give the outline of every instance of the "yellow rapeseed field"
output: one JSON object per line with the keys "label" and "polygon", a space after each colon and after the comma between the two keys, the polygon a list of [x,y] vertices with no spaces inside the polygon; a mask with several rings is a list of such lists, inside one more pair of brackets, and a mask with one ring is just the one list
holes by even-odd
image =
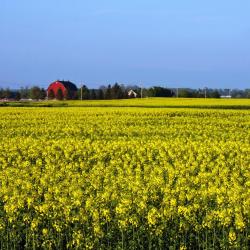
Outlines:
{"label": "yellow rapeseed field", "polygon": [[105,107],[67,107],[63,108],[29,107],[0,107],[0,249],[163,249],[249,249],[250,235],[250,110],[173,108]]}

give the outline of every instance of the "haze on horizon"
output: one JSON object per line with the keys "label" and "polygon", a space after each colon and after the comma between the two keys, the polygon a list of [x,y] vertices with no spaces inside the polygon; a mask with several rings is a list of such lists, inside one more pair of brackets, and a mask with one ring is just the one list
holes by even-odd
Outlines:
{"label": "haze on horizon", "polygon": [[147,87],[154,85],[177,87],[204,88],[204,86],[212,88],[250,88],[250,0],[235,1],[229,0],[214,1],[216,0],[204,1],[192,0],[188,1],[140,0],[117,1],[113,0],[103,1],[99,0],[85,1],[48,0],[38,1],[29,0],[19,1],[2,0],[0,5],[0,87],[17,88],[23,86],[38,85],[45,88],[51,82],[57,79],[71,80],[79,86],[80,82],[84,82],[89,88],[116,82],[128,84],[142,84]]}

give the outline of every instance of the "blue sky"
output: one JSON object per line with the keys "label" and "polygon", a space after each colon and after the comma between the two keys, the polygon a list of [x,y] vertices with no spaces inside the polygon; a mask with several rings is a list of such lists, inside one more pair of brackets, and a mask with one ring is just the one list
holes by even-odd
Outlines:
{"label": "blue sky", "polygon": [[59,79],[71,80],[79,85],[81,81],[91,87],[97,87],[104,84],[118,82],[128,84],[137,84],[141,83],[145,86],[156,85],[174,87],[191,87],[250,88],[250,0],[211,0],[207,1],[189,0],[178,0],[174,1],[162,0],[129,0],[123,1],[99,0],[0,0],[0,87],[8,86],[13,88],[29,85],[39,85],[45,87],[54,80]]}

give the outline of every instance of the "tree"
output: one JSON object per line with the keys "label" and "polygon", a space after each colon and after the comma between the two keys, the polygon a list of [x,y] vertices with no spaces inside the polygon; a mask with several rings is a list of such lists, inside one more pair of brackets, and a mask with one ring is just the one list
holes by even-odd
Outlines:
{"label": "tree", "polygon": [[21,99],[26,99],[30,98],[30,91],[28,87],[23,88],[22,86],[20,90]]}
{"label": "tree", "polygon": [[246,98],[250,98],[250,89],[245,89],[245,94]]}
{"label": "tree", "polygon": [[14,95],[15,100],[19,101],[21,99],[21,95],[19,91],[16,91]]}
{"label": "tree", "polygon": [[91,89],[90,92],[90,99],[93,100],[97,99],[96,90],[95,89]]}
{"label": "tree", "polygon": [[[90,97],[90,92],[87,86],[85,85],[84,85],[78,89],[77,94],[77,99],[81,99],[82,96],[82,99],[89,99]],[[71,95],[71,99],[73,96],[74,95]]]}
{"label": "tree", "polygon": [[111,93],[112,95],[111,90],[111,85],[109,84],[105,92],[105,99],[111,99],[112,97],[112,96]]}
{"label": "tree", "polygon": [[124,95],[123,91],[121,87],[118,83],[115,83],[111,88],[111,99],[122,99]]}
{"label": "tree", "polygon": [[103,89],[99,88],[97,92],[97,99],[101,100],[104,99],[104,94]]}
{"label": "tree", "polygon": [[61,88],[60,87],[57,91],[56,95],[56,99],[59,100],[63,100],[64,97],[63,92]]}
{"label": "tree", "polygon": [[179,97],[187,98],[189,98],[193,97],[193,94],[191,90],[187,89],[180,89],[179,91],[179,95],[178,93]]}
{"label": "tree", "polygon": [[31,88],[30,91],[30,95],[31,99],[33,99],[37,100],[42,99],[42,90],[37,86],[35,86]]}
{"label": "tree", "polygon": [[85,85],[82,87],[82,93],[83,99],[89,99],[90,95],[88,87]]}
{"label": "tree", "polygon": [[3,91],[4,91],[1,87],[0,92],[0,99],[4,98]]}
{"label": "tree", "polygon": [[2,98],[7,98],[7,99],[11,98],[12,94],[9,88],[5,88],[7,89],[2,89],[1,94]]}
{"label": "tree", "polygon": [[161,87],[153,86],[155,87],[150,88],[148,91],[148,95],[151,97],[171,97],[173,96],[173,92],[169,89]]}
{"label": "tree", "polygon": [[45,89],[43,88],[42,87],[40,94],[40,99],[44,99],[43,100],[46,98],[47,94]]}
{"label": "tree", "polygon": [[220,98],[220,93],[216,90],[212,90],[214,91],[209,92],[209,97],[212,98]]}

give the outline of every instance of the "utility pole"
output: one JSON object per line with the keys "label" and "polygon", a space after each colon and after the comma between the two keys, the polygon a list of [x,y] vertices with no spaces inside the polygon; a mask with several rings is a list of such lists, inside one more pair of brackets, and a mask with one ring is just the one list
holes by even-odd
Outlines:
{"label": "utility pole", "polygon": [[205,94],[205,100],[207,96],[206,87],[204,88]]}
{"label": "utility pole", "polygon": [[176,95],[178,99],[178,87],[176,90]]}
{"label": "utility pole", "polygon": [[81,102],[83,98],[83,84],[81,84]]}
{"label": "utility pole", "polygon": [[141,85],[141,100],[142,98],[142,83]]}

